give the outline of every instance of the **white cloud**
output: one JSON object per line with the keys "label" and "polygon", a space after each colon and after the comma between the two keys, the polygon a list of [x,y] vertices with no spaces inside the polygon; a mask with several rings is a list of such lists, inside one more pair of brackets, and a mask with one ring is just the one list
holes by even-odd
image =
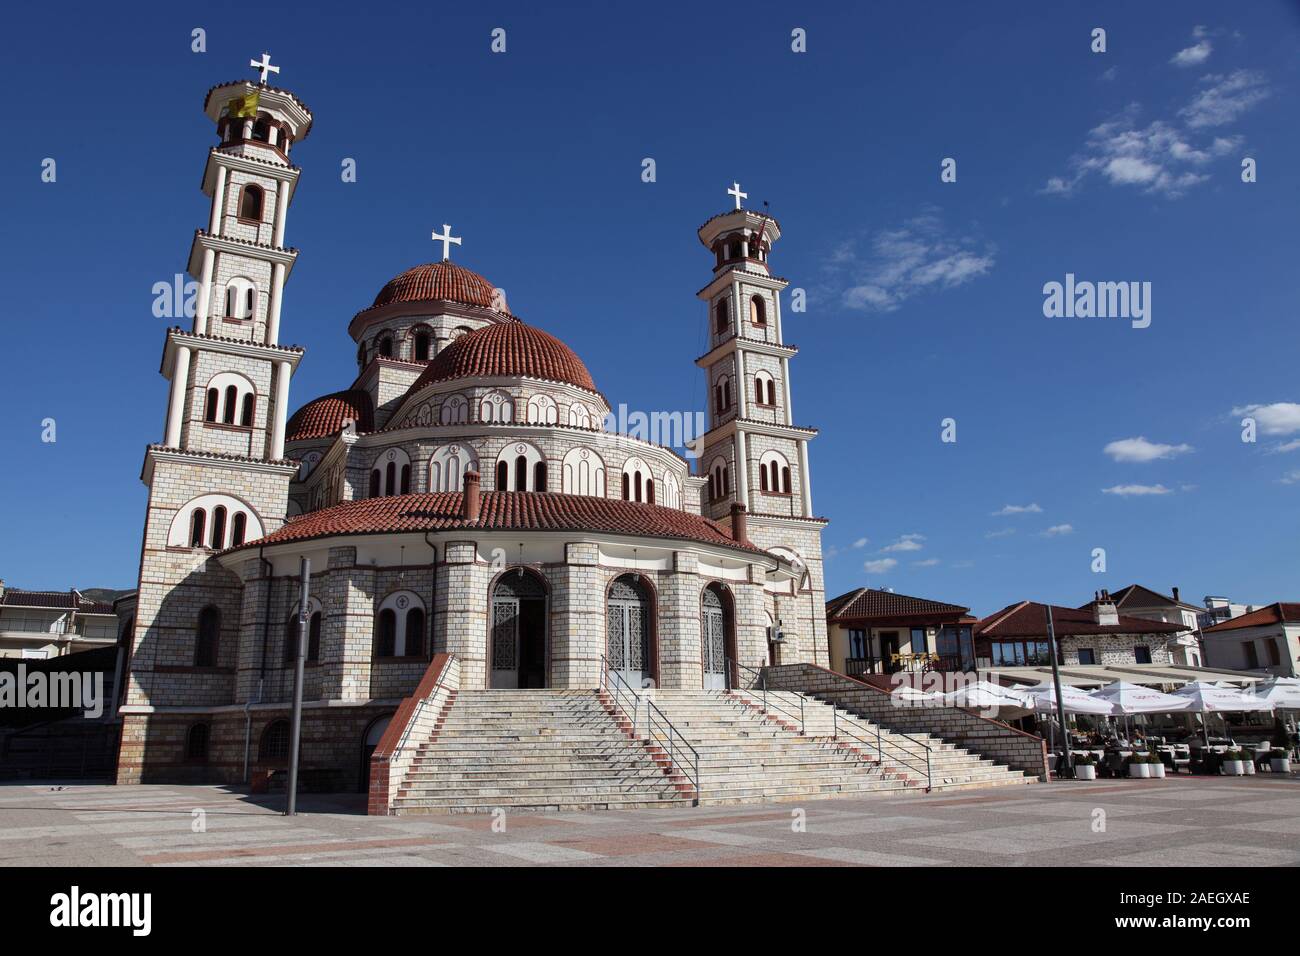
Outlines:
{"label": "white cloud", "polygon": [[854,242],[843,243],[833,252],[828,267],[844,305],[854,310],[887,312],[897,310],[905,300],[921,292],[960,286],[988,272],[996,264],[995,248],[990,244],[969,236],[952,235],[935,211],[927,210],[894,229],[882,230],[871,237],[867,251],[859,252]]}
{"label": "white cloud", "polygon": [[1186,444],[1172,445],[1148,441],[1144,436],[1111,441],[1102,451],[1117,462],[1132,463],[1144,463],[1160,459],[1171,458],[1181,454],[1189,453],[1193,450],[1191,446]]}
{"label": "white cloud", "polygon": [[925,536],[918,534],[904,534],[897,541],[881,549],[881,553],[898,552],[908,552],[921,550],[923,546],[920,542],[925,541]]}
{"label": "white cloud", "polygon": [[1102,489],[1102,493],[1126,497],[1133,496],[1163,495],[1172,493],[1172,490],[1161,484],[1150,485],[1136,484],[1124,484]]}
{"label": "white cloud", "polygon": [[994,539],[1013,535],[1017,532],[1015,528],[1007,528],[987,533],[985,536],[986,539]]}
{"label": "white cloud", "polygon": [[1042,513],[1042,509],[1036,502],[1023,506],[1007,504],[999,511],[993,512],[991,516],[1004,516],[1028,513]]}
{"label": "white cloud", "polygon": [[1300,403],[1279,402],[1268,404],[1254,404],[1232,408],[1232,415],[1236,417],[1247,416],[1254,417],[1261,432],[1267,435],[1285,435],[1300,431]]}
{"label": "white cloud", "polygon": [[1224,125],[1231,122],[1269,96],[1271,92],[1262,74],[1247,70],[1237,70],[1230,74],[1211,74],[1202,78],[1201,83],[1207,87],[1199,92],[1179,113],[1189,128],[1194,129]]}
{"label": "white cloud", "polygon": [[1300,449],[1300,439],[1295,439],[1290,441],[1273,446],[1270,450],[1273,453],[1285,453]]}
{"label": "white cloud", "polygon": [[1289,472],[1280,479],[1281,483],[1286,484],[1293,484],[1300,483],[1300,469],[1296,469]]}
{"label": "white cloud", "polygon": [[1181,67],[1190,67],[1204,63],[1209,57],[1212,51],[1212,43],[1207,39],[1200,39],[1196,44],[1178,51],[1171,59],[1169,63]]}
{"label": "white cloud", "polygon": [[1050,537],[1066,535],[1071,534],[1074,530],[1071,524],[1065,523],[1052,526],[1046,529],[1042,534],[1043,536]]}
{"label": "white cloud", "polygon": [[852,548],[856,549],[860,549],[864,547],[868,543],[869,539],[865,537],[862,537],[853,542]]}
{"label": "white cloud", "polygon": [[885,558],[883,559],[871,560],[865,561],[863,567],[865,572],[869,574],[880,574],[888,572],[897,566],[898,562],[892,558]]}
{"label": "white cloud", "polygon": [[936,566],[941,563],[939,559],[935,558],[923,559],[925,560],[917,561],[912,563],[914,567],[923,568]]}

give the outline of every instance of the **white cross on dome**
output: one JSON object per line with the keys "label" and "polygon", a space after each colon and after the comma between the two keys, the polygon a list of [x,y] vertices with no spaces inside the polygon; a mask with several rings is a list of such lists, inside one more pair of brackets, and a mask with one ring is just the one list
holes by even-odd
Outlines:
{"label": "white cross on dome", "polygon": [[260,85],[267,85],[268,72],[278,74],[280,71],[280,67],[271,64],[269,53],[264,52],[261,60],[251,60],[249,65],[255,69],[260,71]]}
{"label": "white cross on dome", "polygon": [[449,225],[443,224],[443,233],[433,232],[431,238],[436,242],[442,242],[443,246],[443,253],[442,258],[444,262],[450,260],[450,247],[452,244],[459,245],[463,242],[460,237],[452,237]]}
{"label": "white cross on dome", "polygon": [[727,190],[728,195],[734,196],[736,211],[742,208],[741,203],[742,199],[748,198],[748,194],[741,191],[738,181],[733,183],[732,189]]}

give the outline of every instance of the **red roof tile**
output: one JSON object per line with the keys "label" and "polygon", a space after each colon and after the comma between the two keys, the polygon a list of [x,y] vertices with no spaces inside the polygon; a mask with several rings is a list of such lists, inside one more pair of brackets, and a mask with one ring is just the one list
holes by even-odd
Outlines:
{"label": "red roof tile", "polygon": [[901,617],[919,615],[950,615],[957,619],[968,611],[968,607],[915,597],[878,589],[862,588],[826,602],[828,618],[836,620]]}
{"label": "red roof tile", "polygon": [[[1187,629],[1182,625],[1118,615],[1118,625],[1100,625],[1096,622],[1090,605],[1082,609],[1052,606],[1053,625],[1056,636],[1103,634],[1141,634],[1174,633]],[[1038,602],[1022,601],[996,612],[981,620],[974,631],[979,637],[1033,637],[1046,635],[1046,605]]]}
{"label": "red roof tile", "polygon": [[373,427],[373,412],[369,393],[362,390],[347,390],[326,395],[310,401],[295,412],[286,424],[286,441],[295,441],[330,436],[341,431],[345,420],[354,420],[359,431],[370,431]]}
{"label": "red roof tile", "polygon": [[1215,633],[1251,627],[1283,623],[1300,623],[1300,603],[1290,602],[1277,602],[1270,605],[1204,629],[1203,633]]}
{"label": "red roof tile", "polygon": [[494,308],[495,288],[491,282],[475,272],[448,260],[416,266],[396,276],[382,288],[370,308],[376,308],[394,303],[425,301],[449,301],[490,309]]}
{"label": "red roof tile", "polygon": [[596,386],[586,366],[568,346],[550,334],[521,322],[493,323],[460,336],[436,355],[407,393],[412,395],[428,383],[471,377],[526,377],[571,384],[595,393]]}
{"label": "red roof tile", "polygon": [[75,610],[90,614],[113,614],[113,604],[93,601],[80,595],[75,591],[45,592],[37,592],[14,589],[6,589],[0,599],[0,606],[19,607],[33,607]]}
{"label": "red roof tile", "polygon": [[[552,493],[514,492],[481,492],[480,520],[468,523],[461,515],[462,492],[441,492],[372,498],[344,503],[290,520],[286,525],[259,540],[247,542],[242,548],[340,535],[456,530],[500,531],[511,530],[590,532],[688,540],[716,546],[740,548],[725,528],[706,518],[676,509],[612,499]],[[764,553],[759,548],[743,547],[746,551]]]}

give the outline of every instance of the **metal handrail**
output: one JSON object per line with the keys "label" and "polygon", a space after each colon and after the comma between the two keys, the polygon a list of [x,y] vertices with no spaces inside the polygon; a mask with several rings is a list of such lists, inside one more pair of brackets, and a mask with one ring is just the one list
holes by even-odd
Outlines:
{"label": "metal handrail", "polygon": [[767,713],[773,709],[792,720],[797,720],[800,734],[805,736],[806,730],[804,711],[804,695],[795,691],[799,700],[799,711],[797,717],[792,711],[778,705],[774,707],[769,705],[766,670],[757,670],[742,664],[729,658],[725,658],[727,666],[727,675],[728,690],[732,690],[731,684],[732,664],[739,670],[743,670],[756,676],[762,698],[762,712]]}
{"label": "metal handrail", "polygon": [[390,762],[395,761],[405,747],[412,730],[424,710],[435,699],[442,688],[447,675],[455,661],[455,655],[449,655],[447,660],[431,693],[417,702],[416,706],[389,758]]}
{"label": "metal handrail", "polygon": [[[876,731],[874,745],[882,767],[885,759],[885,747],[889,747],[904,756],[893,755],[893,759],[911,769],[921,773],[919,758],[900,745],[883,738],[879,722],[871,721]],[[932,757],[933,747],[927,743],[900,732],[890,731],[891,734],[908,740],[925,751],[925,760],[924,771],[926,778],[926,792],[932,791]],[[832,707],[832,719],[833,739],[839,739],[840,733],[837,705],[832,701],[825,701]],[[874,744],[869,739],[849,729],[845,733],[849,737],[870,747]]]}
{"label": "metal handrail", "polygon": [[[650,698],[643,698],[617,671],[610,669],[606,656],[601,654],[601,688],[609,693],[616,706],[632,720],[632,735],[636,738],[641,704],[645,705],[646,734],[641,740],[657,740],[655,716],[663,727],[659,734],[665,739],[671,768],[675,767],[691,784],[694,790],[696,806],[700,801],[700,786],[699,753],[654,703]],[[678,756],[679,747],[690,753],[691,761],[689,769]],[[632,698],[632,713],[628,715],[627,698]],[[612,675],[614,682],[608,680]]]}

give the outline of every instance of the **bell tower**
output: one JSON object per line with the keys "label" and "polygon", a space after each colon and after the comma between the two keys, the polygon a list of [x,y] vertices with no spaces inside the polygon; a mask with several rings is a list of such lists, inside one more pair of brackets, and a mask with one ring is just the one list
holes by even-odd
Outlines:
{"label": "bell tower", "polygon": [[729,523],[733,502],[746,508],[748,537],[758,546],[797,560],[807,572],[802,583],[788,599],[778,598],[778,629],[799,643],[798,654],[784,653],[783,660],[826,662],[826,646],[820,534],[825,522],[813,513],[807,446],[817,430],[793,424],[789,362],[798,349],[784,343],[781,293],[789,284],[769,271],[769,254],[781,235],[780,223],[766,213],[742,207],[747,196],[735,182],[727,192],[735,207],[710,218],[698,231],[699,240],[714,256],[713,277],[697,294],[707,305],[709,350],[695,361],[707,378],[709,432],[703,438],[704,451],[699,461],[705,484],[701,511],[706,517]]}
{"label": "bell tower", "polygon": [[[149,491],[124,719],[148,725],[152,715],[185,703],[226,704],[235,702],[242,583],[214,559],[219,552],[280,528],[286,517],[289,484],[298,466],[284,457],[289,380],[304,352],[279,344],[283,290],[298,253],[285,245],[286,214],[300,173],[289,151],[311,131],[312,113],[293,93],[267,84],[268,76],[279,71],[265,54],[251,63],[259,78],[219,84],[208,91],[203,110],[215,125],[219,142],[208,150],[201,188],[210,201],[206,226],[195,231],[187,266],[199,286],[192,325],[167,330],[161,370],[171,384],[162,443],[148,446],[141,476]],[[124,758],[118,778],[130,781],[139,770]]]}

